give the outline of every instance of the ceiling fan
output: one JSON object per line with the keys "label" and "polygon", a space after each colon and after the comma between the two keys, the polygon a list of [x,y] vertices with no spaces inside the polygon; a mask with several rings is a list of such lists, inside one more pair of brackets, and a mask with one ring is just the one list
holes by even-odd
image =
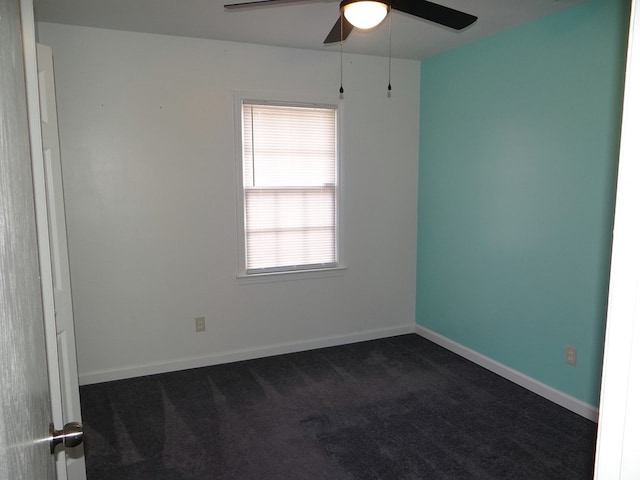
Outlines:
{"label": "ceiling fan", "polygon": [[[324,45],[344,41],[355,27],[364,30],[368,30],[380,24],[392,9],[414,16],[457,30],[462,30],[475,22],[478,17],[441,5],[424,0],[378,0],[374,1],[354,0],[341,0],[340,5],[340,17],[335,24],[324,41]],[[227,9],[237,9],[267,6],[290,3],[297,3],[311,0],[255,0],[253,1],[223,5]]]}

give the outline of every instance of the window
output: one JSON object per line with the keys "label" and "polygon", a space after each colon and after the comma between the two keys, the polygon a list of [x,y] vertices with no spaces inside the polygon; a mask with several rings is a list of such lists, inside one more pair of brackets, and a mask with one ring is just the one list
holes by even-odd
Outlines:
{"label": "window", "polygon": [[329,105],[285,103],[241,100],[242,197],[244,224],[243,232],[244,242],[244,274],[249,275],[272,273],[330,269],[338,267],[338,188],[337,107]]}

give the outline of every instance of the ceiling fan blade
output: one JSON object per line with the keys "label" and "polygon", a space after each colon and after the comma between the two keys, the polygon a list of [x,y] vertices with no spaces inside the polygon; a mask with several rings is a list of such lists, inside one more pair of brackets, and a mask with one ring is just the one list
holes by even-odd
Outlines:
{"label": "ceiling fan blade", "polygon": [[[353,29],[354,27],[341,15],[325,39],[323,43],[326,44],[337,43],[347,38]],[[342,29],[341,26],[341,20],[342,22]]]}
{"label": "ceiling fan blade", "polygon": [[424,0],[396,0],[391,2],[391,7],[396,10],[440,24],[456,30],[462,30],[475,22],[479,17],[469,14],[447,7]]}
{"label": "ceiling fan blade", "polygon": [[265,7],[275,5],[287,4],[292,3],[302,3],[311,1],[309,0],[256,0],[254,1],[244,2],[240,3],[226,4],[225,3],[224,8],[229,10],[249,8],[258,7]]}

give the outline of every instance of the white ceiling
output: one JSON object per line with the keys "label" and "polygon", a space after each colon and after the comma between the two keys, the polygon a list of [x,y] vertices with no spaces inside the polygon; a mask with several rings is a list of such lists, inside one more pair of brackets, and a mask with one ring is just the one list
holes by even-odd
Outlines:
{"label": "white ceiling", "polygon": [[[112,29],[193,37],[330,51],[339,50],[339,46],[324,46],[322,42],[339,16],[339,0],[302,0],[298,3],[283,4],[246,10],[225,11],[223,4],[238,2],[243,0],[34,0],[37,21],[97,27]],[[421,59],[560,11],[579,4],[585,0],[435,0],[441,4],[478,16],[479,20],[464,31],[459,32],[401,13],[392,14],[392,57]],[[353,31],[344,44],[344,52],[386,56],[389,48],[389,23],[387,19],[378,28],[369,32]]]}

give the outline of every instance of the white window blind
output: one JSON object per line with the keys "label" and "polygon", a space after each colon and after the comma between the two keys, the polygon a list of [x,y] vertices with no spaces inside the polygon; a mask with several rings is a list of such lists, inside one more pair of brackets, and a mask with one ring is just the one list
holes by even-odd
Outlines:
{"label": "white window blind", "polygon": [[245,101],[242,105],[242,147],[245,229],[246,270],[249,274],[337,267],[337,198],[336,107],[267,104]]}

